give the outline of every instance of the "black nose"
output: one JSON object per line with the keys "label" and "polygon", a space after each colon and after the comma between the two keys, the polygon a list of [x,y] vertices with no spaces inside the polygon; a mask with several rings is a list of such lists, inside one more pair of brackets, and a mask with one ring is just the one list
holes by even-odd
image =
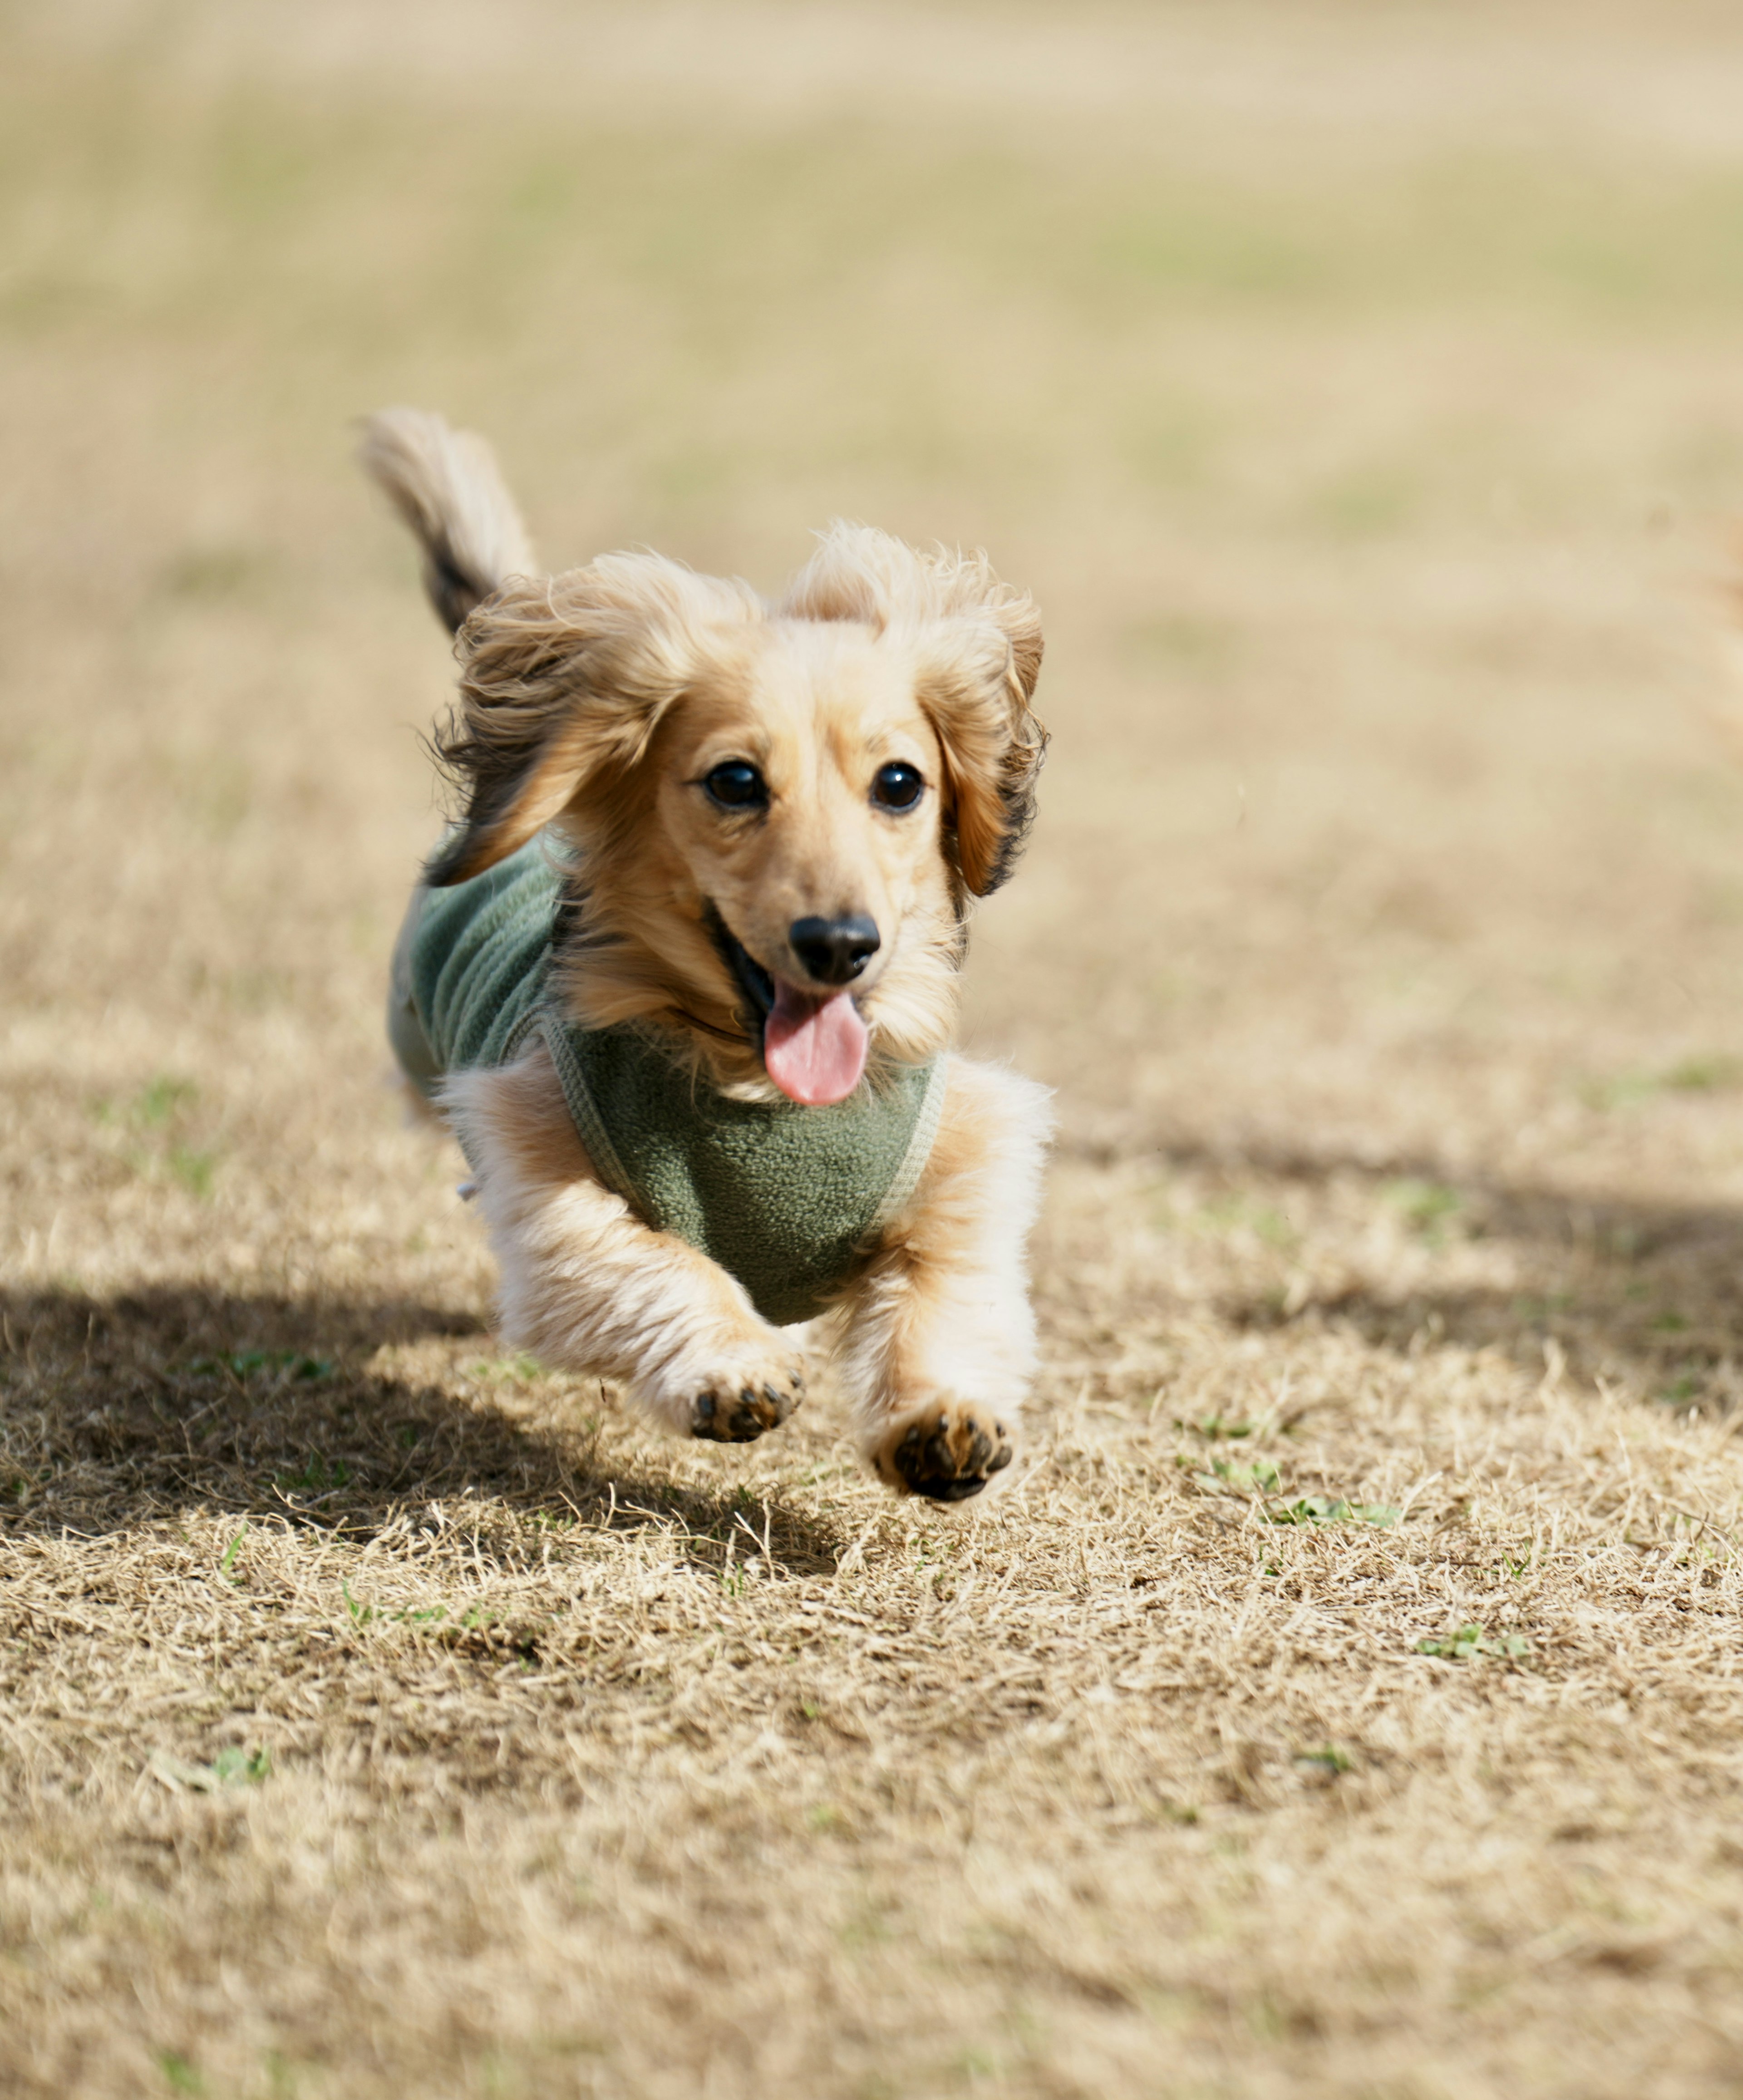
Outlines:
{"label": "black nose", "polygon": [[792,947],[809,975],[820,982],[843,986],[861,974],[867,959],[880,946],[880,938],[875,921],[863,914],[829,920],[814,915],[794,920],[788,932]]}

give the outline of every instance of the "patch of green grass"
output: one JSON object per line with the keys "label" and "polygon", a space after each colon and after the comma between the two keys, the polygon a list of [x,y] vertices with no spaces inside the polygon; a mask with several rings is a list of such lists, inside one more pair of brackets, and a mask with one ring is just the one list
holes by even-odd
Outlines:
{"label": "patch of green grass", "polygon": [[148,1767],[165,1782],[177,1789],[206,1793],[241,1786],[260,1785],[271,1772],[270,1754],[263,1748],[250,1751],[233,1746],[224,1749],[209,1763],[187,1762],[161,1750],[152,1754]]}
{"label": "patch of green grass", "polygon": [[192,1360],[186,1368],[195,1376],[224,1374],[245,1382],[313,1383],[332,1378],[336,1369],[333,1360],[293,1350],[256,1350],[232,1352]]}
{"label": "patch of green grass", "polygon": [[[1218,1459],[1212,1461],[1208,1471],[1196,1471],[1194,1477],[1198,1485],[1212,1491],[1225,1490],[1269,1493],[1278,1488],[1280,1476],[1277,1464],[1267,1460],[1256,1460],[1248,1462]],[[1182,1459],[1181,1464],[1193,1464],[1190,1459]]]}
{"label": "patch of green grass", "polygon": [[293,2100],[297,2084],[297,2067],[279,2050],[267,2050],[264,2061],[271,2100]]}
{"label": "patch of green grass", "polygon": [[157,1129],[167,1124],[197,1099],[197,1087],[191,1081],[167,1075],[161,1075],[152,1079],[140,1092],[133,1105],[133,1119],[141,1127]]}
{"label": "patch of green grass", "polygon": [[1661,1083],[1666,1090],[1676,1092],[1707,1092],[1733,1088],[1743,1083],[1743,1059],[1727,1053],[1691,1057],[1670,1067],[1661,1076]]}
{"label": "patch of green grass", "polygon": [[222,1155],[218,1147],[191,1145],[183,1135],[187,1118],[198,1098],[198,1089],[192,1081],[171,1074],[159,1074],[150,1080],[130,1099],[121,1102],[110,1096],[98,1096],[89,1104],[90,1117],[100,1127],[122,1128],[139,1141],[122,1147],[121,1156],[134,1172],[149,1178],[165,1173],[200,1199],[209,1198]]}
{"label": "patch of green grass", "polygon": [[179,1145],[171,1147],[166,1159],[172,1177],[192,1194],[202,1201],[210,1196],[220,1154],[214,1149],[198,1149]]}
{"label": "patch of green grass", "polygon": [[349,1469],[342,1459],[327,1460],[324,1454],[312,1452],[300,1474],[280,1474],[275,1476],[275,1484],[284,1492],[319,1497],[336,1492],[349,1484]]}
{"label": "patch of green grass", "polygon": [[1480,1624],[1472,1623],[1461,1626],[1450,1635],[1437,1639],[1425,1639],[1416,1643],[1416,1653],[1454,1661],[1480,1659],[1520,1661],[1529,1654],[1529,1643],[1525,1636],[1516,1632],[1489,1635]]}
{"label": "patch of green grass", "polygon": [[990,2050],[977,2046],[969,2046],[961,2050],[947,2065],[948,2070],[972,2085],[984,2079],[991,2080],[998,2076],[1002,2068],[1000,2060]]}
{"label": "patch of green grass", "polygon": [[1386,1198],[1402,1215],[1408,1226],[1433,1246],[1442,1242],[1447,1227],[1463,1207],[1459,1192],[1445,1185],[1415,1177],[1404,1177],[1388,1183],[1383,1191]]}
{"label": "patch of green grass", "polygon": [[477,2059],[475,2069],[479,2091],[484,2100],[516,2100],[527,2091],[519,2062],[495,2047],[487,2047]]}
{"label": "patch of green grass", "polygon": [[1296,1753],[1292,1761],[1296,1767],[1306,1772],[1331,1776],[1341,1775],[1352,1769],[1352,1761],[1347,1752],[1335,1744],[1326,1744],[1320,1747]]}
{"label": "patch of green grass", "polygon": [[1691,1054],[1667,1068],[1649,1072],[1639,1071],[1586,1078],[1578,1083],[1577,1093],[1586,1106],[1603,1111],[1630,1106],[1666,1093],[1703,1093],[1732,1090],[1743,1084],[1743,1057],[1724,1052]]}
{"label": "patch of green grass", "polygon": [[201,2095],[206,2091],[204,2078],[188,2058],[179,2052],[163,2050],[157,2053],[156,2062],[165,2080],[173,2091],[183,2094]]}
{"label": "patch of green grass", "polygon": [[192,1081],[165,1074],[152,1078],[130,1098],[121,1102],[109,1096],[95,1096],[88,1105],[92,1121],[104,1126],[122,1124],[138,1131],[161,1130],[189,1108],[197,1098],[197,1088]]}
{"label": "patch of green grass", "polygon": [[1326,1525],[1351,1523],[1389,1529],[1400,1523],[1400,1511],[1392,1506],[1377,1503],[1352,1502],[1343,1498],[1311,1495],[1270,1504],[1265,1511],[1265,1522],[1278,1525]]}
{"label": "patch of green grass", "polygon": [[1268,1424],[1247,1419],[1229,1419],[1216,1414],[1194,1420],[1176,1418],[1175,1427],[1184,1430],[1189,1429],[1208,1440],[1242,1440],[1265,1433]]}
{"label": "patch of green grass", "polygon": [[1575,1303],[1574,1294],[1551,1292],[1537,1295],[1520,1295],[1511,1301],[1511,1311],[1516,1317],[1527,1321],[1538,1321],[1571,1310]]}
{"label": "patch of green grass", "polygon": [[235,1747],[224,1749],[212,1760],[211,1769],[218,1783],[224,1785],[258,1785],[270,1776],[271,1767],[269,1753],[263,1747],[250,1752]]}
{"label": "patch of green grass", "polygon": [[1581,1101],[1586,1107],[1604,1112],[1626,1106],[1650,1096],[1658,1090],[1656,1081],[1649,1074],[1630,1074],[1582,1079],[1576,1089]]}
{"label": "patch of green grass", "polygon": [[494,1383],[507,1383],[519,1386],[527,1385],[545,1376],[544,1367],[532,1356],[522,1352],[505,1358],[479,1360],[466,1366],[466,1374],[475,1379]]}

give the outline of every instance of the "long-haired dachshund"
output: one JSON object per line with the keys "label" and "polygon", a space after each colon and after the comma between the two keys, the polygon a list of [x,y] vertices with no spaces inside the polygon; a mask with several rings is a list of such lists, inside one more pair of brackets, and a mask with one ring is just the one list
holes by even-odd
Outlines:
{"label": "long-haired dachshund", "polygon": [[650,553],[610,554],[554,578],[541,574],[488,447],[426,413],[400,408],[371,419],[362,456],[421,541],[430,596],[457,640],[461,700],[438,749],[461,788],[462,814],[426,866],[395,953],[389,1031],[407,1078],[440,1108],[466,1152],[501,1271],[504,1339],[556,1367],[614,1381],[645,1413],[681,1435],[743,1442],[780,1424],[803,1395],[800,1321],[834,1358],[866,1460],[892,1489],[954,1502],[979,1494],[1011,1465],[1035,1348],[1025,1263],[1050,1119],[1040,1087],[951,1051],[969,908],[1008,874],[1030,823],[1045,735],[1031,708],[1043,646],[1036,610],[975,557],[916,552],[878,530],[836,524],[777,601]]}

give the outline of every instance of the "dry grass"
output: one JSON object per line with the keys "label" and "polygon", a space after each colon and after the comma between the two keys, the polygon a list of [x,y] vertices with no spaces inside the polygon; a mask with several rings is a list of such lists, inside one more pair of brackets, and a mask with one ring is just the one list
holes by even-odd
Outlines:
{"label": "dry grass", "polygon": [[[0,15],[0,565],[10,619],[0,683],[0,2082],[24,2094],[391,2095],[1715,2095],[1743,2087],[1739,1278],[1743,1248],[1743,791],[1710,726],[1705,593],[1743,482],[1743,38],[1719,8],[660,7],[476,9],[117,4]],[[1033,1467],[1002,1507],[959,1524],[892,1505],[854,1471],[827,1400],[744,1454],[673,1447],[490,1343],[488,1271],[447,1155],[399,1122],[377,1029],[385,947],[432,818],[417,735],[446,674],[403,547],[344,459],[345,418],[388,399],[423,400],[494,430],[554,555],[639,540],[773,585],[832,512],[988,545],[1047,610],[1055,748],[1033,859],[977,933],[973,1034],[1059,1086],[1063,1136],[1037,1264],[1047,1349]]]}

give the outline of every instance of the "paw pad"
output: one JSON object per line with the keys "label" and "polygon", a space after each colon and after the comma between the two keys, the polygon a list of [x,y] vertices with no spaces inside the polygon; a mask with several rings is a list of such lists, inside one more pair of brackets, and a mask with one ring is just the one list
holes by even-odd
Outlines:
{"label": "paw pad", "polygon": [[942,1502],[968,1500],[984,1490],[992,1476],[1010,1465],[1014,1454],[1009,1432],[991,1414],[943,1409],[925,1413],[908,1428],[890,1455],[894,1468],[908,1492]]}
{"label": "paw pad", "polygon": [[692,1435],[698,1439],[732,1443],[750,1442],[785,1421],[796,1408],[803,1389],[797,1379],[784,1391],[772,1384],[749,1385],[704,1392],[692,1402]]}

